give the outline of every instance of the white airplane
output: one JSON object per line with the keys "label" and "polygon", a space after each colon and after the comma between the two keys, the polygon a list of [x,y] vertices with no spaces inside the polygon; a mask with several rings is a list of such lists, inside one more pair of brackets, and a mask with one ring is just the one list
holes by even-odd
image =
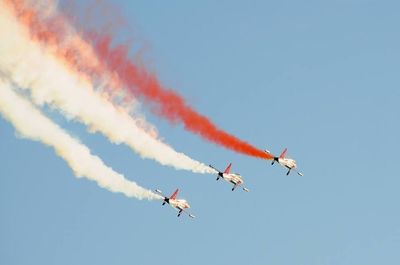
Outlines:
{"label": "white airplane", "polygon": [[[279,157],[274,157],[272,162],[271,165],[274,165],[275,161],[279,163],[280,165],[289,169],[286,175],[289,175],[291,171],[292,170],[296,171],[298,175],[303,176],[303,174],[296,169],[297,167],[296,161],[294,159],[286,158],[287,149],[286,147],[282,153],[281,153]],[[271,154],[268,150],[265,150],[266,153]]]}
{"label": "white airplane", "polygon": [[176,189],[174,193],[169,197],[165,196],[159,189],[156,189],[155,192],[159,194],[163,197],[164,197],[164,201],[163,201],[162,205],[165,205],[167,203],[172,207],[178,210],[178,216],[177,214],[178,218],[181,214],[183,212],[187,213],[191,218],[195,218],[195,216],[194,215],[187,212],[186,209],[189,209],[190,207],[189,203],[186,200],[182,199],[177,199],[177,196],[179,192],[179,189]]}
{"label": "white airplane", "polygon": [[230,168],[231,170],[232,163],[230,163],[223,173],[211,165],[208,166],[218,172],[217,181],[221,178],[222,178],[228,182],[232,183],[234,185],[232,189],[233,192],[237,186],[241,186],[244,191],[249,192],[249,191],[250,190],[243,186],[244,182],[241,175],[237,173],[230,173]]}

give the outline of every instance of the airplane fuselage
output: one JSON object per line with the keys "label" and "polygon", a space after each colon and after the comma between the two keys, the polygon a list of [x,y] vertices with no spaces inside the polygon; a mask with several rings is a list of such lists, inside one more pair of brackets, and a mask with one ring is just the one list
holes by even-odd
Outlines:
{"label": "airplane fuselage", "polygon": [[[282,166],[288,169],[288,171],[285,175],[289,175],[292,169],[296,171],[298,175],[303,176],[303,175],[301,172],[297,171],[297,165],[295,160],[294,159],[286,158],[285,155],[286,157],[287,148],[285,148],[285,150],[281,153],[279,157],[274,156],[272,161],[271,165],[274,165],[275,162],[277,162]],[[270,155],[272,154],[267,150],[265,150],[265,154],[266,152],[269,156]],[[267,158],[268,160],[271,158]]]}
{"label": "airplane fuselage", "polygon": [[235,185],[243,184],[244,182],[242,178],[239,174],[231,173],[228,174],[224,173],[223,172],[222,176],[226,181],[231,183]]}
{"label": "airplane fuselage", "polygon": [[162,196],[163,199],[164,197],[162,205],[164,205],[168,203],[171,207],[177,209],[178,211],[178,217],[180,216],[182,212],[184,212],[189,215],[189,217],[194,218],[196,217],[192,214],[187,212],[186,210],[190,208],[190,206],[188,202],[186,200],[182,199],[177,199],[177,194],[178,196],[179,189],[175,189],[177,190],[169,197],[166,196],[162,194],[162,193],[160,190],[156,189],[155,192]]}
{"label": "airplane fuselage", "polygon": [[283,166],[289,169],[295,169],[297,166],[296,161],[292,159],[286,158],[278,158],[278,163]]}
{"label": "airplane fuselage", "polygon": [[188,202],[186,200],[182,199],[170,199],[168,203],[174,208],[178,209],[179,210],[184,210],[190,208],[190,206]]}
{"label": "airplane fuselage", "polygon": [[212,168],[217,172],[218,172],[217,181],[221,178],[222,178],[226,181],[233,184],[232,191],[234,191],[237,186],[242,186],[242,189],[247,192],[250,191],[245,187],[243,187],[244,182],[240,174],[236,173],[230,173],[230,169],[232,164],[229,164],[227,168],[226,168],[224,172],[220,171],[216,169],[211,165],[209,166]]}

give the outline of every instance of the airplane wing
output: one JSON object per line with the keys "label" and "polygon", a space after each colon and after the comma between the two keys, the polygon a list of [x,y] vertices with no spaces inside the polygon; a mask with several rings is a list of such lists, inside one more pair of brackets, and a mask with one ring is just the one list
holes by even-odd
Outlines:
{"label": "airplane wing", "polygon": [[249,192],[249,189],[245,187],[243,186],[245,185],[240,184],[239,185],[245,192]]}
{"label": "airplane wing", "polygon": [[168,198],[168,197],[163,194],[161,190],[157,189],[154,191],[165,199]]}
{"label": "airplane wing", "polygon": [[249,189],[245,187],[244,186],[242,183],[239,183],[235,182],[233,187],[232,190],[233,192],[236,188],[236,187],[240,186],[244,191],[249,192]]}
{"label": "airplane wing", "polygon": [[274,158],[274,156],[269,150],[265,149],[264,151],[266,155],[265,159],[269,160]]}
{"label": "airplane wing", "polygon": [[195,218],[196,216],[183,209],[182,211],[186,213],[186,215],[187,213],[190,218]]}
{"label": "airplane wing", "polygon": [[208,166],[213,169],[219,173],[220,171],[211,165]]}
{"label": "airplane wing", "polygon": [[295,169],[294,171],[300,176],[304,176],[302,175],[304,174]]}
{"label": "airplane wing", "polygon": [[189,217],[194,218],[195,218],[195,215],[194,215],[190,213],[184,209],[179,207],[174,208],[177,210],[178,210],[178,216],[179,218],[182,212],[188,215]]}

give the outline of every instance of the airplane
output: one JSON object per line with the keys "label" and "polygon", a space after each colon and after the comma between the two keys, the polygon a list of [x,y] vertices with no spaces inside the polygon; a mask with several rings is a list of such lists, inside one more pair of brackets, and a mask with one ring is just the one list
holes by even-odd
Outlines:
{"label": "airplane", "polygon": [[195,216],[194,215],[187,212],[186,209],[189,209],[190,207],[189,203],[186,200],[182,199],[177,199],[177,196],[179,192],[179,189],[176,189],[174,193],[169,197],[163,195],[162,191],[158,189],[156,189],[155,192],[161,195],[164,199],[162,205],[164,205],[167,203],[172,207],[178,210],[178,216],[177,214],[178,218],[181,214],[183,212],[187,213],[191,218],[195,218]]}
{"label": "airplane", "polygon": [[[280,165],[289,169],[286,175],[289,175],[291,171],[292,170],[296,171],[298,175],[303,176],[303,174],[296,169],[297,167],[296,161],[294,159],[286,158],[287,149],[286,147],[282,153],[281,153],[279,157],[274,157],[272,162],[271,165],[274,165],[275,161],[279,163]],[[268,150],[265,150],[266,153],[271,154]]]}
{"label": "airplane", "polygon": [[215,168],[211,165],[208,166],[218,172],[217,181],[221,178],[222,178],[228,182],[232,183],[234,185],[232,189],[233,192],[237,186],[241,186],[244,191],[249,192],[249,191],[250,190],[243,186],[244,182],[241,175],[237,173],[230,173],[230,168],[231,170],[232,163],[230,163],[227,167],[224,172],[222,172]]}

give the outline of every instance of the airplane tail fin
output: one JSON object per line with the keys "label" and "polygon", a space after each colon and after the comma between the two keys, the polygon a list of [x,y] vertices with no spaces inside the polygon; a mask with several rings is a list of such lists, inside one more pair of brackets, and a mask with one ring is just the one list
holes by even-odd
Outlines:
{"label": "airplane tail fin", "polygon": [[171,195],[170,199],[175,200],[176,199],[179,192],[179,189],[176,189],[174,193]]}
{"label": "airplane tail fin", "polygon": [[225,174],[229,174],[230,172],[230,168],[231,170],[232,163],[230,163],[227,167],[224,172]]}
{"label": "airplane tail fin", "polygon": [[284,159],[286,155],[287,151],[287,148],[285,148],[283,152],[280,154],[279,158]]}

